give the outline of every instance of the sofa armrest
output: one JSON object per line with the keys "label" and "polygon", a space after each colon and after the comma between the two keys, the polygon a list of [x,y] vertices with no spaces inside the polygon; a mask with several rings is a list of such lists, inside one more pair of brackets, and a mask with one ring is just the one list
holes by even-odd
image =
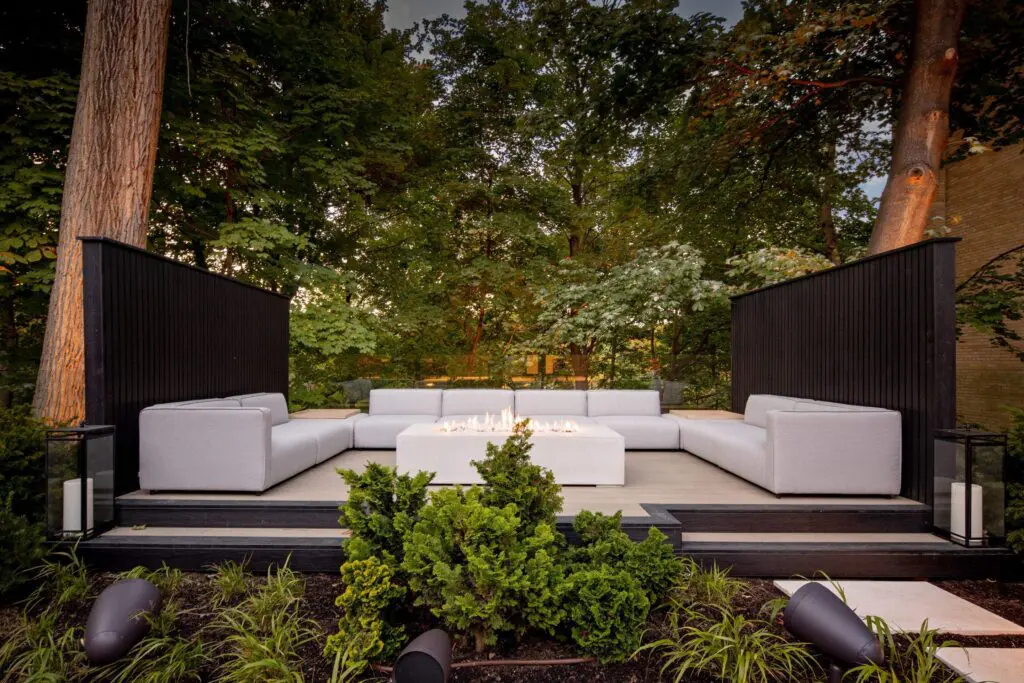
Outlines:
{"label": "sofa armrest", "polygon": [[255,407],[213,407],[186,406],[173,408],[147,408],[140,413],[140,487],[149,490],[264,491],[270,466],[272,416],[270,409]]}
{"label": "sofa armrest", "polygon": [[767,414],[767,435],[768,445],[767,479],[772,485],[771,491],[780,494],[898,495],[901,487],[901,461],[902,439],[900,413],[893,411],[841,411],[815,412],[771,410]]}

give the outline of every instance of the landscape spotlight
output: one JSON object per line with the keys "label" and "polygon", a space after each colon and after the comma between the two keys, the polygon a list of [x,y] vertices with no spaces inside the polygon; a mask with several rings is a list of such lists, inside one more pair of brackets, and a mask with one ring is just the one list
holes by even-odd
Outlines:
{"label": "landscape spotlight", "polygon": [[858,666],[873,663],[884,664],[884,654],[878,639],[852,609],[831,591],[819,583],[810,582],[804,585],[793,594],[783,614],[784,627],[798,638],[814,645],[832,660],[830,671],[830,680],[838,683],[842,675],[840,663],[846,667]]}
{"label": "landscape spotlight", "polygon": [[424,633],[409,643],[399,656],[393,670],[393,683],[446,683],[450,674],[452,653],[451,639],[445,631],[438,629],[434,629]]}

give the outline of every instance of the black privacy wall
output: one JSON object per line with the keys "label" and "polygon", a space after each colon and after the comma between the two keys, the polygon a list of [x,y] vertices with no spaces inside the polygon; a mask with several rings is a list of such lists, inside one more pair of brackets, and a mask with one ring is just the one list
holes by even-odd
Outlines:
{"label": "black privacy wall", "polygon": [[735,411],[742,412],[749,394],[765,393],[888,408],[901,411],[903,420],[903,495],[931,504],[933,431],[955,426],[955,238],[931,240],[738,296],[732,301],[732,404]]}
{"label": "black privacy wall", "polygon": [[116,425],[116,487],[119,495],[138,487],[138,414],[144,407],[163,402],[214,397],[263,391],[288,393],[288,298],[104,238],[83,238],[83,285],[85,324],[86,418],[89,423]]}

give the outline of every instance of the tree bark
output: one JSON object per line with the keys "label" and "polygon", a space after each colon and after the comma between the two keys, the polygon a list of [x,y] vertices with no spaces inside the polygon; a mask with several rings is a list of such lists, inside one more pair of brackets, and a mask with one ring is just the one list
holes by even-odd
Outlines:
{"label": "tree bark", "polygon": [[938,187],[938,176],[949,133],[949,102],[958,60],[958,39],[967,0],[917,0],[911,64],[906,80],[893,142],[893,156],[888,180],[882,196],[878,215],[869,244],[869,254],[876,254],[920,241],[923,237],[929,221],[929,212]]}
{"label": "tree bark", "polygon": [[139,247],[145,246],[158,137],[166,57],[171,0],[89,0],[81,78],[65,180],[55,278],[51,296],[42,357],[34,401],[35,415],[54,424],[73,423],[84,418],[84,329],[82,303],[82,273],[80,236],[105,236]]}

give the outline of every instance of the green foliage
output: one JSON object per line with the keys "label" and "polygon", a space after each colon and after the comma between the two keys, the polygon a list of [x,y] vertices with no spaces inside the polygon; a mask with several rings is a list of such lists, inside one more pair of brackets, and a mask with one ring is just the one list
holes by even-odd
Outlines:
{"label": "green foliage", "polygon": [[672,600],[674,604],[695,605],[703,605],[725,609],[731,607],[733,600],[747,586],[741,581],[730,577],[728,569],[721,569],[715,564],[706,569],[699,566],[693,560],[685,558],[685,568],[678,576],[677,584],[672,590]]}
{"label": "green foliage", "polygon": [[38,585],[31,595],[28,602],[29,606],[45,605],[49,609],[59,609],[64,606],[85,599],[90,593],[91,583],[85,563],[73,550],[53,553],[36,570],[32,578]]}
{"label": "green foliage", "polygon": [[636,579],[643,588],[651,605],[659,604],[679,577],[683,566],[675,555],[667,537],[655,527],[651,527],[645,540],[636,544],[621,529],[621,512],[609,516],[589,511],[580,511],[574,521],[574,529],[580,536],[581,542],[576,551],[578,561],[593,567],[607,567],[622,571]]}
{"label": "green foliage", "polygon": [[26,568],[35,566],[45,554],[43,542],[44,537],[41,525],[31,523],[24,517],[13,512],[11,500],[13,496],[10,495],[0,503],[0,545],[4,550],[0,559],[0,597],[4,597],[29,579]]}
{"label": "green foliage", "polygon": [[353,561],[377,557],[396,570],[402,564],[404,535],[417,520],[426,500],[427,488],[434,474],[419,472],[415,475],[398,475],[395,469],[369,462],[363,474],[350,470],[337,470],[349,488],[348,498],[341,510],[340,524],[351,531],[351,536],[346,545],[347,557]]}
{"label": "green foliage", "polygon": [[1005,349],[1024,362],[1024,346],[1021,335],[1015,330],[1015,324],[1024,318],[1024,243],[989,261],[956,287],[957,322],[960,331],[968,326],[987,336],[994,347]]}
{"label": "green foliage", "polygon": [[191,681],[202,681],[201,672],[210,660],[210,656],[198,633],[187,636],[177,633],[177,621],[180,613],[175,600],[165,600],[159,614],[148,617],[151,625],[150,632],[127,653],[124,658],[95,670],[95,676],[110,683],[171,683]]}
{"label": "green foliage", "polygon": [[58,610],[45,610],[36,620],[26,614],[22,615],[21,622],[0,646],[0,683],[20,683],[24,681],[40,682],[73,680],[84,668],[86,661],[84,651],[79,644],[82,634],[80,627],[72,626],[62,632],[58,630]]}
{"label": "green foliage", "polygon": [[393,583],[394,574],[391,568],[376,558],[371,558],[364,560],[350,561],[341,566],[342,583],[345,591],[335,601],[342,614],[337,633],[329,637],[325,653],[329,656],[344,656],[347,670],[354,674],[362,672],[370,664],[377,661],[390,661],[398,654],[407,639],[404,624],[394,625],[393,616],[407,593],[406,588]]}
{"label": "green foliage", "polygon": [[266,582],[238,605],[220,609],[211,627],[222,636],[218,651],[219,663],[217,680],[227,683],[260,683],[267,681],[298,683],[302,681],[300,649],[316,640],[319,634],[315,622],[301,615],[304,586],[301,578],[286,565],[268,571]]}
{"label": "green foliage", "polygon": [[532,463],[530,459],[531,444],[529,440],[532,435],[528,420],[515,424],[511,436],[499,446],[491,442],[487,444],[485,460],[472,462],[486,486],[481,499],[485,505],[502,508],[510,504],[515,506],[524,529],[530,529],[539,524],[555,525],[562,506],[560,486],[556,483],[552,472]]}
{"label": "green foliage", "polygon": [[557,552],[554,529],[549,525],[539,523],[533,530],[524,528],[514,505],[498,508],[485,505],[481,488],[445,489],[431,493],[429,504],[422,509],[419,520],[406,536],[402,568],[409,575],[409,587],[418,606],[423,606],[455,632],[472,634],[478,652],[494,643],[499,633],[516,631],[535,624],[542,628],[558,621],[557,606],[544,599],[557,593],[559,578],[553,558]]}
{"label": "green foliage", "polygon": [[638,580],[624,571],[605,566],[577,571],[567,577],[566,588],[568,604],[567,618],[573,640],[583,653],[599,658],[602,663],[626,661],[640,646],[650,606],[643,588]]}
{"label": "green foliage", "polygon": [[1008,479],[1006,517],[1008,534],[1007,541],[1009,546],[1019,553],[1024,553],[1024,409],[1010,409],[1011,425],[1008,435],[1008,471],[1004,474]]}
{"label": "green foliage", "polygon": [[177,595],[184,575],[180,569],[170,567],[162,561],[160,569],[151,570],[143,566],[137,566],[121,574],[121,578],[130,578],[143,579],[155,585],[165,598],[171,598]]}
{"label": "green foliage", "polygon": [[799,248],[769,247],[729,258],[726,262],[730,269],[726,274],[739,283],[739,291],[745,291],[795,278],[832,267],[834,264],[824,257]]}
{"label": "green foliage", "polygon": [[937,629],[929,629],[927,619],[918,632],[905,638],[896,637],[887,623],[879,617],[869,616],[865,619],[869,627],[881,640],[886,660],[884,664],[868,664],[851,669],[846,677],[858,683],[876,682],[881,683],[963,683],[963,679],[945,667],[938,657],[938,648],[959,646],[955,641],[937,641]]}
{"label": "green foliage", "polygon": [[228,604],[247,594],[248,590],[246,563],[238,563],[230,560],[213,567],[212,582],[215,588],[215,604],[220,605]]}
{"label": "green foliage", "polygon": [[806,644],[790,641],[771,630],[769,624],[734,613],[729,607],[707,606],[700,610],[694,609],[683,603],[674,602],[669,610],[666,627],[668,635],[641,648],[659,653],[663,661],[661,672],[675,683],[680,683],[701,674],[736,683],[757,683],[802,679],[817,670],[817,665]]}

